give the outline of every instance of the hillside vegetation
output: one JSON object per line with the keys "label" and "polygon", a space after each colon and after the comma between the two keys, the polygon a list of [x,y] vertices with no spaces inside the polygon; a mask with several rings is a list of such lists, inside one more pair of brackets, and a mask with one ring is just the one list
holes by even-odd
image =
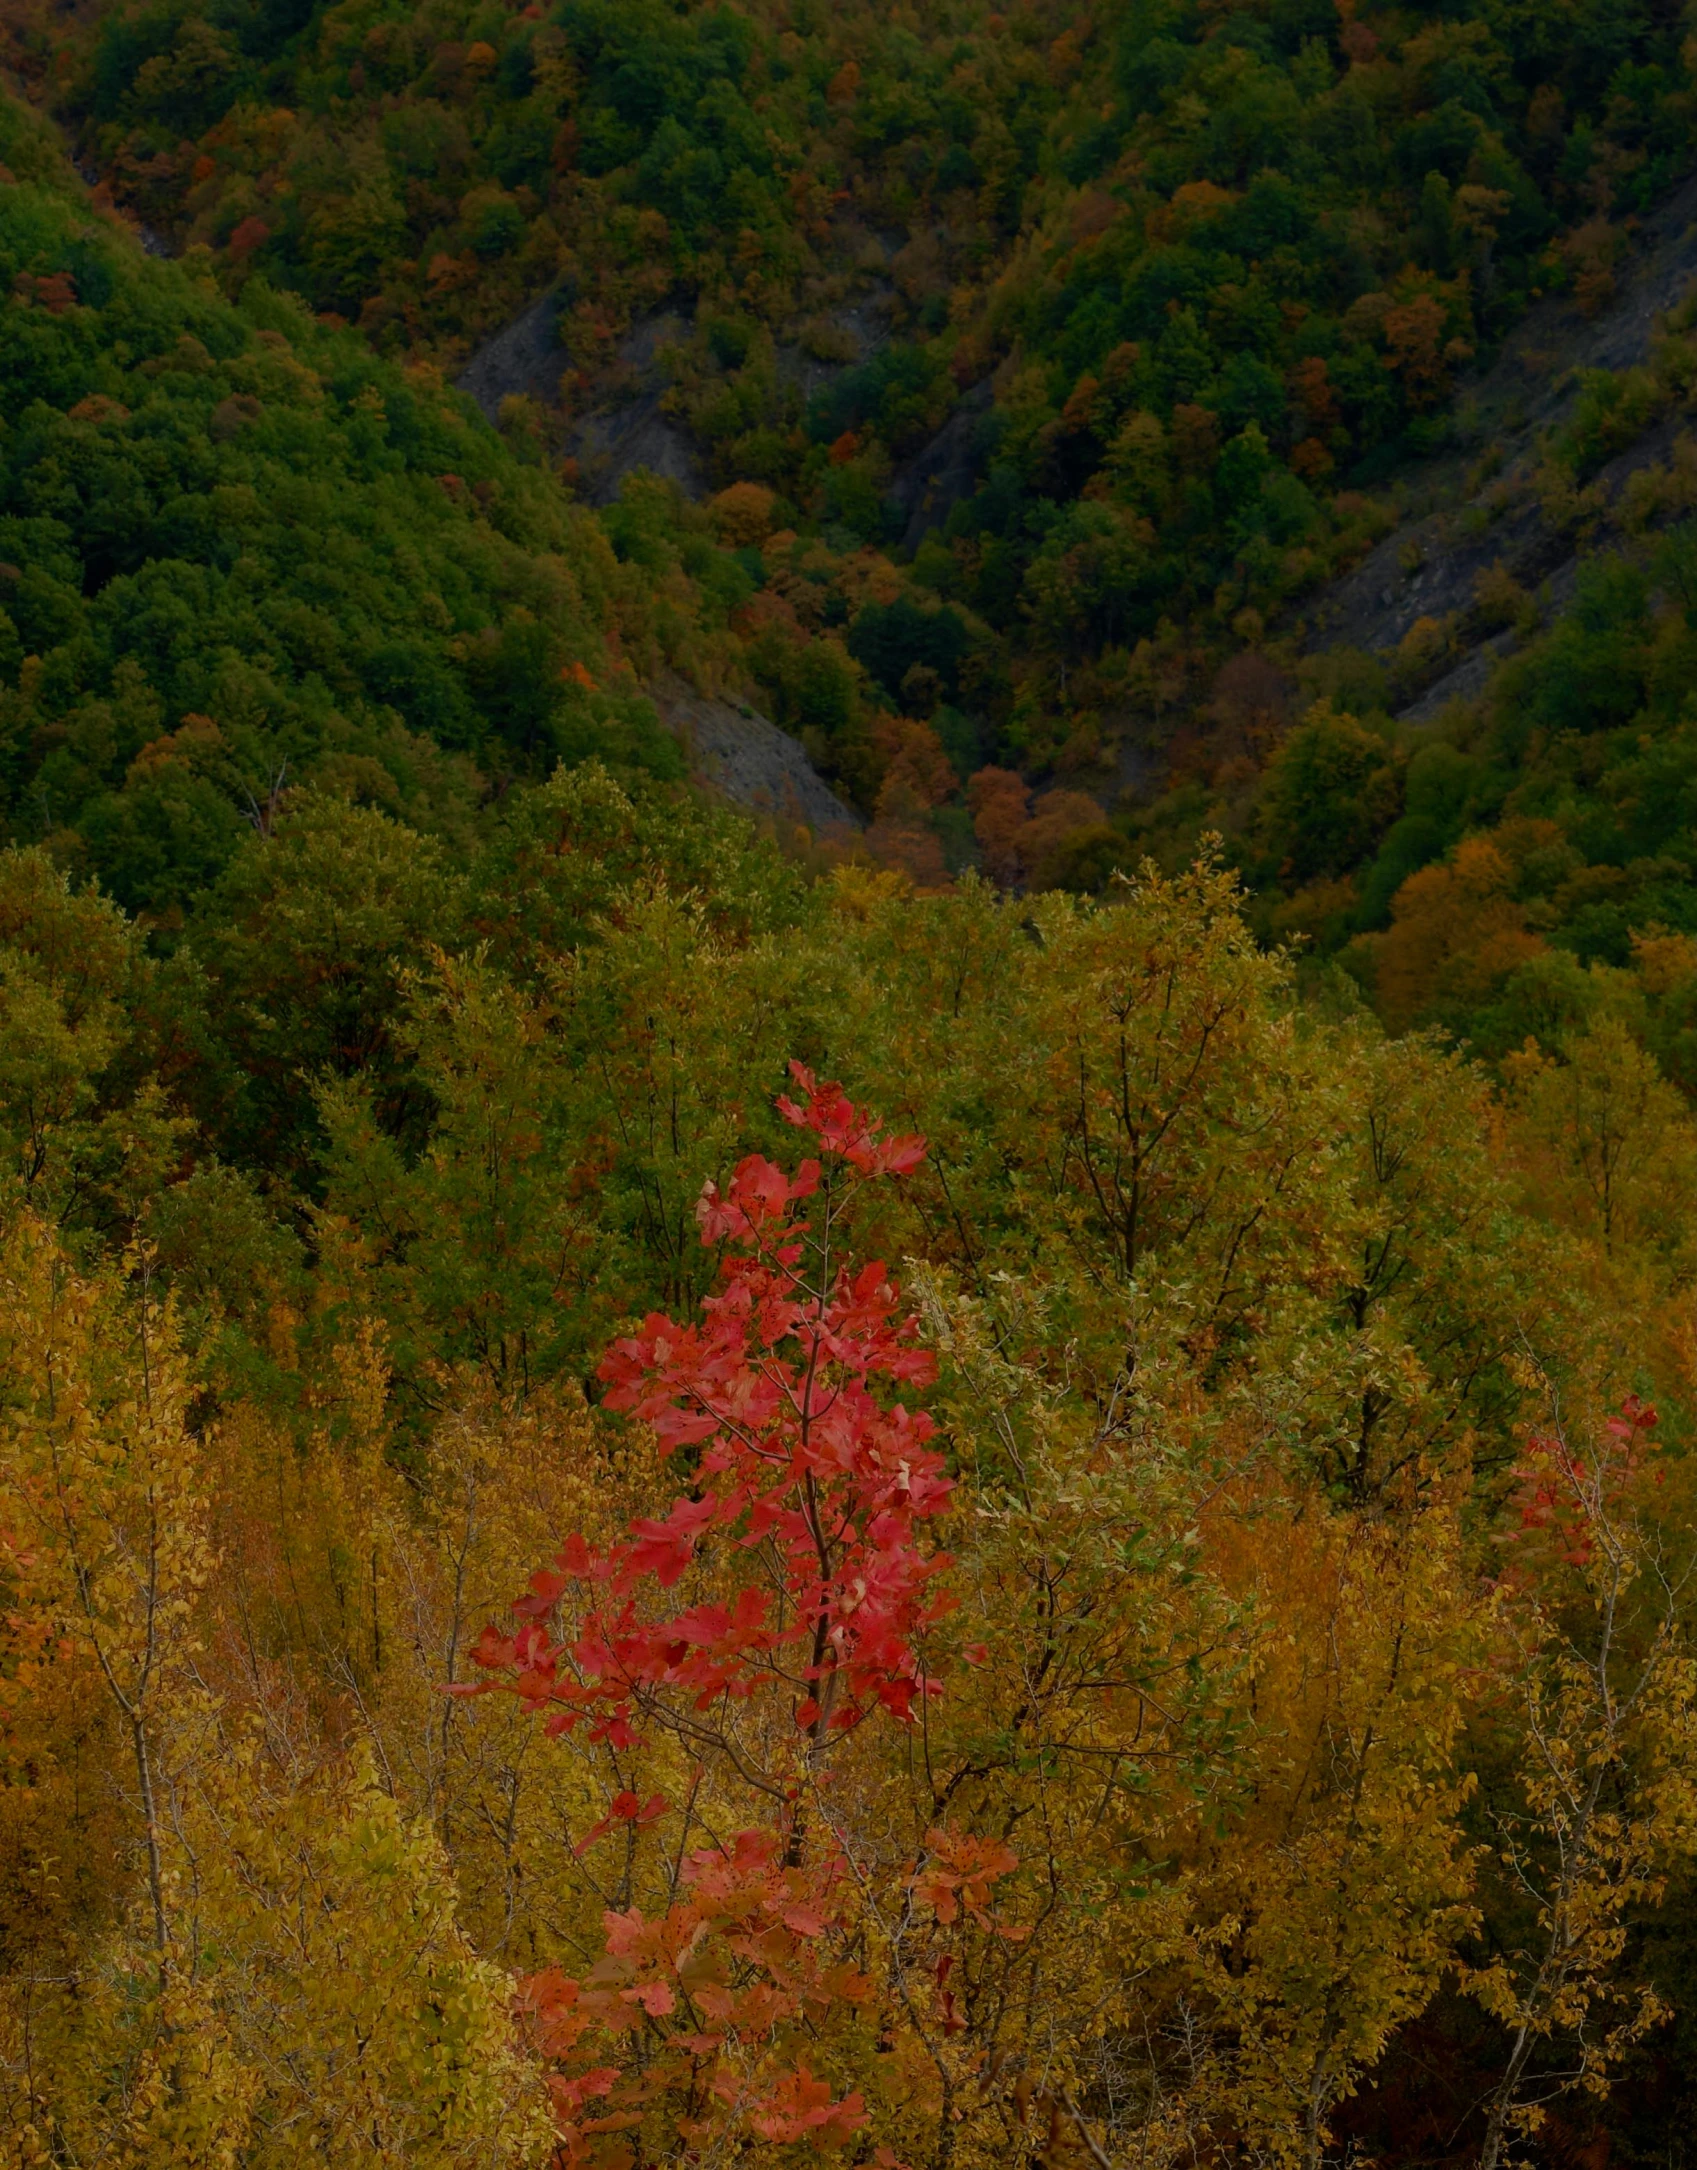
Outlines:
{"label": "hillside vegetation", "polygon": [[[1697,895],[1695,349],[1675,307],[1639,367],[1588,375],[1480,521],[1537,513],[1563,585],[1529,591],[1502,565],[1383,654],[1316,644],[1318,604],[1457,465],[1482,504],[1494,477],[1456,400],[1542,294],[1602,315],[1690,140],[1694,46],[1651,8],[874,7],[150,5],[8,15],[0,168],[0,2164],[218,2170],[336,2164],[619,2170],[840,2162],[886,2170],[1674,2166],[1697,2103],[1697,1312]],[[852,838],[705,794],[658,710],[760,705],[869,820]],[[596,506],[570,447],[584,415],[655,396],[708,475],[703,496],[639,470]],[[485,417],[453,381],[476,344],[545,292],[558,294],[563,381]],[[1433,714],[1419,700],[1488,635],[1497,661]],[[627,344],[662,309],[679,329],[652,363]]]}
{"label": "hillside vegetation", "polygon": [[[239,286],[253,275],[357,320],[381,349],[451,360],[543,288],[559,298],[563,410],[618,387],[623,329],[661,306],[685,312],[669,400],[705,448],[717,481],[778,492],[728,516],[746,547],[796,522],[820,541],[789,564],[756,565],[745,671],[870,809],[887,753],[842,744],[841,693],[796,683],[806,635],[839,628],[875,699],[932,721],[959,768],[992,760],[1040,779],[1056,759],[1113,812],[1095,754],[1127,709],[1205,706],[1211,672],[1380,533],[1394,510],[1370,495],[1399,457],[1442,443],[1452,379],[1542,291],[1606,301],[1631,219],[1677,174],[1692,98],[1676,30],[1625,10],[1346,21],[1326,5],[1269,16],[968,10],[890,25],[880,13],[629,9],[383,15],[108,8],[52,56],[56,98],[109,191]],[[851,634],[867,603],[843,547],[882,545],[911,525],[888,493],[967,387],[996,375],[973,457],[981,484],[914,559],[916,608]],[[19,19],[18,61],[45,70],[48,38]]]}

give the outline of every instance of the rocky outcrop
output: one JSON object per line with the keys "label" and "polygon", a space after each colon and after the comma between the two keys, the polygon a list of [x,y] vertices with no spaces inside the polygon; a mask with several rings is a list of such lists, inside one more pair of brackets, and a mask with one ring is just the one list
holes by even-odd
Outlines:
{"label": "rocky outcrop", "polygon": [[[1581,560],[1574,533],[1542,500],[1535,484],[1547,438],[1572,418],[1586,370],[1625,370],[1648,362],[1659,320],[1688,297],[1697,273],[1697,183],[1693,178],[1643,221],[1613,305],[1590,322],[1565,298],[1536,305],[1486,368],[1458,388],[1453,449],[1402,480],[1406,516],[1352,572],[1307,606],[1302,644],[1312,653],[1342,646],[1393,656],[1421,620],[1433,621],[1446,632],[1421,682],[1404,671],[1401,713],[1410,721],[1429,720],[1452,700],[1481,692],[1493,664],[1516,643],[1477,608],[1479,576],[1499,567],[1539,600],[1546,617],[1571,599]],[[1611,509],[1633,472],[1665,461],[1682,425],[1664,414],[1588,481],[1595,507],[1588,547],[1608,534]]]}
{"label": "rocky outcrop", "polygon": [[891,492],[906,518],[902,546],[911,553],[928,532],[943,525],[954,506],[974,493],[982,470],[982,423],[992,404],[992,386],[987,378],[964,394],[935,437],[897,472]]}
{"label": "rocky outcrop", "polygon": [[863,828],[862,817],[823,781],[799,743],[749,706],[704,695],[670,676],[648,688],[662,719],[682,744],[697,780],[745,810],[804,824],[819,834],[846,836]]}
{"label": "rocky outcrop", "polygon": [[458,388],[470,394],[491,422],[496,421],[503,398],[524,394],[550,405],[557,401],[559,378],[568,361],[557,339],[558,293],[552,290],[531,303],[521,315],[495,335],[477,353],[455,381]]}
{"label": "rocky outcrop", "polygon": [[[696,448],[685,430],[661,409],[667,381],[657,361],[663,346],[690,337],[691,319],[670,310],[643,320],[619,343],[610,377],[620,390],[581,415],[568,434],[566,452],[577,461],[584,493],[597,504],[613,501],[623,475],[641,466],[669,478],[693,498],[705,494],[705,480]],[[545,293],[485,344],[456,379],[457,386],[471,395],[489,420],[496,421],[503,399],[521,393],[550,408],[558,406],[560,379],[571,362],[558,337],[559,292]]]}
{"label": "rocky outcrop", "polygon": [[[613,502],[624,476],[641,467],[673,481],[692,499],[704,496],[709,486],[701,450],[687,428],[664,408],[670,379],[661,360],[664,348],[691,340],[695,327],[692,305],[662,310],[633,325],[614,351],[593,404],[572,421],[563,449],[577,464],[583,493],[596,505]],[[556,289],[540,297],[484,345],[455,380],[493,423],[506,396],[524,394],[557,408],[560,380],[571,361],[556,335],[560,296]],[[778,374],[806,399],[877,350],[888,338],[888,294],[876,286],[824,313],[819,321],[842,346],[838,359],[821,358],[800,341],[781,343],[777,351]]]}
{"label": "rocky outcrop", "polygon": [[578,419],[567,438],[567,452],[578,464],[580,485],[593,504],[612,503],[624,476],[641,467],[675,482],[687,497],[698,499],[706,494],[707,480],[698,448],[686,428],[664,411],[663,400],[671,382],[660,361],[663,348],[688,341],[693,332],[693,316],[668,310],[635,324],[618,346],[611,380],[618,389]]}

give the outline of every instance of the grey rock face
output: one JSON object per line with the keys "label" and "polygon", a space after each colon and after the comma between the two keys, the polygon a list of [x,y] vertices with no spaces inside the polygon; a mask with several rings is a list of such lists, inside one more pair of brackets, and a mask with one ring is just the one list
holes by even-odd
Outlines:
{"label": "grey rock face", "polygon": [[965,393],[937,435],[897,473],[891,492],[907,517],[902,546],[911,553],[928,532],[943,525],[954,506],[975,492],[981,471],[979,424],[991,405],[992,387],[987,379]]}
{"label": "grey rock face", "polygon": [[667,677],[649,689],[662,719],[681,742],[699,779],[745,810],[804,823],[817,833],[846,835],[863,828],[861,815],[833,792],[812,765],[801,745],[754,709],[698,693],[679,679]]}
{"label": "grey rock face", "polygon": [[[1451,623],[1454,637],[1437,676],[1406,699],[1401,712],[1411,722],[1434,719],[1448,701],[1480,693],[1495,661],[1515,645],[1513,634],[1496,634],[1476,609],[1478,576],[1499,565],[1552,613],[1572,597],[1580,561],[1574,534],[1551,521],[1534,488],[1546,438],[1570,419],[1580,394],[1579,372],[1594,369],[1624,370],[1649,360],[1659,319],[1686,298],[1697,275],[1697,179],[1692,179],[1642,222],[1636,256],[1622,268],[1619,294],[1604,314],[1588,322],[1568,299],[1557,297],[1534,307],[1487,368],[1457,388],[1457,448],[1409,479],[1407,515],[1353,571],[1324,591],[1309,610],[1308,647],[1316,652],[1342,646],[1390,654],[1422,617]],[[1683,423],[1663,415],[1589,480],[1605,506],[1603,530],[1610,528],[1608,511],[1633,471],[1666,459]]]}
{"label": "grey rock face", "polygon": [[[617,381],[635,388],[624,397],[611,397],[580,418],[567,447],[580,464],[586,494],[598,505],[614,500],[622,476],[641,466],[674,481],[693,499],[704,495],[705,483],[691,439],[660,407],[666,385],[655,360],[663,344],[690,336],[688,319],[670,312],[649,318],[631,330],[616,351]],[[558,293],[553,291],[540,297],[480,349],[455,382],[471,395],[491,422],[497,419],[502,399],[515,394],[529,395],[548,407],[558,406],[560,378],[569,360],[557,337]]]}
{"label": "grey rock face", "polygon": [[496,421],[502,399],[521,393],[551,405],[558,397],[558,380],[567,360],[556,339],[557,294],[552,291],[543,295],[482,347],[455,381],[458,388],[470,394],[491,422]]}

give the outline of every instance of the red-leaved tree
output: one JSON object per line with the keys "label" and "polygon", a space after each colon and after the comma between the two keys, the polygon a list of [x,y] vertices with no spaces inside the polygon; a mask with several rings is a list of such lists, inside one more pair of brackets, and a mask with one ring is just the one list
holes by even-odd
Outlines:
{"label": "red-leaved tree", "polygon": [[1530,1439],[1511,1500],[1510,1561],[1502,1580],[1503,1674],[1518,1704],[1519,1799],[1497,1808],[1497,1852],[1534,1914],[1517,1946],[1501,1946],[1471,1978],[1475,1993],[1502,2025],[1506,2051],[1485,2108],[1480,2170],[1492,2170],[1541,2123],[1551,2099],[1576,2087],[1601,2094],[1631,2046],[1669,2014],[1652,1987],[1618,1978],[1633,1916],[1659,1903],[1671,1865],[1689,1858],[1689,1833],[1697,1823],[1697,1660],[1691,1648],[1692,1562],[1688,1547],[1670,1545],[1665,1518],[1645,1511],[1661,1477],[1654,1454],[1657,1411],[1632,1394],[1584,1440],[1557,1419]]}
{"label": "red-leaved tree", "polygon": [[[665,1910],[608,1909],[600,1957],[578,1978],[553,1969],[527,1982],[523,1999],[551,2067],[565,2162],[618,2170],[641,2152],[699,2151],[714,2135],[816,2144],[845,2139],[867,2121],[862,2093],[844,2082],[886,2026],[891,1985],[868,1974],[867,1876],[830,1798],[837,1751],[880,1711],[904,1726],[936,1688],[921,1655],[926,1630],[946,1611],[945,1556],[923,1543],[922,1526],[947,1508],[951,1490],[930,1417],[899,1397],[930,1382],[935,1368],[881,1261],[855,1266],[843,1253],[843,1220],[862,1185],[909,1173],[924,1156],[921,1138],[889,1138],[835,1086],[791,1065],[802,1097],[776,1105],[818,1144],[791,1174],[758,1155],[741,1162],[724,1193],[709,1182],[697,1208],[703,1239],[724,1249],[720,1286],[694,1324],[652,1315],[601,1362],[607,1405],[650,1426],[662,1452],[688,1468],[688,1482],[666,1515],[632,1523],[623,1541],[599,1551],[574,1534],[515,1607],[516,1632],[485,1631],[473,1654],[487,1678],[455,1693],[516,1695],[556,1734],[586,1729],[622,1776],[648,1746],[669,1741],[683,1799],[622,1784],[580,1852],[622,1825],[627,1840],[664,1825],[673,1841]],[[900,1880],[903,1919],[989,1924],[990,1886],[1018,1864],[1005,1845],[937,1829]],[[733,1799],[752,1820],[718,1836],[701,1797],[704,1780],[715,1802]]]}

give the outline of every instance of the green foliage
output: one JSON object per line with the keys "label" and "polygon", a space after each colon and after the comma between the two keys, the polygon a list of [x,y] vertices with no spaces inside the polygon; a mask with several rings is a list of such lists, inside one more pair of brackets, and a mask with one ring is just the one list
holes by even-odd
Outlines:
{"label": "green foliage", "polygon": [[[623,1718],[547,1745],[437,1691],[537,1557],[660,1510],[681,1479],[593,1408],[598,1354],[642,1318],[658,1372],[716,1276],[696,1202],[785,1134],[771,1097],[799,1057],[928,1142],[854,1235],[918,1291],[951,1473],[959,1609],[927,1624],[949,1691],[895,1752],[867,1727],[782,1785],[784,1934],[845,1961],[795,2006],[816,2055],[756,2137],[812,2146],[823,2115],[969,2169],[1230,2153],[1317,2170],[1339,2146],[1409,2160],[1397,2089],[1351,2091],[1400,2053],[1459,2068],[1501,2132],[1651,2023],[1640,1923],[1693,1831],[1687,1623],[1611,1612],[1600,1677],[1648,1659],[1655,1740],[1600,1738],[1571,1653],[1610,1560],[1669,1561],[1688,1543],[1691,1238],[1677,1215],[1697,1154],[1697,545],[1688,529],[1584,563],[1573,608],[1524,645],[1473,709],[1398,730],[1370,658],[1295,659],[1299,599],[1383,531],[1366,487],[1442,441],[1455,374],[1548,286],[1596,304],[1617,244],[1600,210],[1646,205],[1687,153],[1690,49],[1648,0],[1477,9],[1028,5],[560,0],[551,15],[468,0],[102,0],[72,27],[18,9],[11,58],[63,41],[57,95],[117,202],[169,229],[182,261],[145,258],[14,103],[0,109],[0,1445],[3,1449],[0,2119],[36,2159],[526,2161],[546,2151],[501,1962],[598,1967],[529,2001],[545,2056],[567,2055],[583,2016],[634,2045],[627,2117],[598,2068],[555,2090],[609,2164],[676,2140],[646,2049],[669,2042],[691,2113],[749,2083],[681,2005],[757,2030],[768,2006],[710,1951],[748,1895],[640,1979],[631,1939],[684,1920],[687,1847],[731,1832],[724,1775],[760,1769],[766,1718],[717,1683],[661,1757]],[[619,342],[640,317],[677,310],[662,411],[695,431],[716,496],[637,473],[601,515],[574,501],[556,416],[526,397],[491,432],[444,380],[471,342],[546,288],[556,293],[568,404],[632,384]],[[766,705],[869,816],[885,868],[698,803],[641,689],[669,666]],[[1669,1508],[1594,1485],[1576,1550],[1520,1450],[1534,1398],[1589,1424],[1623,1372],[1669,1396]],[[1587,379],[1544,477],[1562,501],[1684,392],[1664,349],[1652,371]],[[675,1550],[704,1649],[753,1618],[713,1611],[728,1521]],[[796,1906],[827,1831],[856,1873]],[[1136,816],[1114,794],[1167,761],[1173,788]],[[1485,2000],[1470,2032],[1435,1997],[1454,1979]],[[784,1686],[774,1771],[805,1741]],[[1645,2160],[1689,2107],[1670,2079]],[[911,570],[891,559],[935,491]],[[1591,1467],[1543,1440],[1543,1477]],[[544,1574],[532,1616],[576,1599]]]}
{"label": "green foliage", "polygon": [[216,877],[252,824],[265,827],[280,789],[298,780],[456,832],[469,820],[484,769],[535,774],[593,752],[676,775],[679,759],[644,704],[619,690],[602,638],[613,625],[620,576],[599,526],[523,465],[429,371],[404,376],[313,325],[293,303],[254,282],[235,309],[178,267],[150,262],[42,188],[21,184],[0,191],[0,272],[11,292],[0,316],[0,783],[7,829],[90,869],[126,904],[166,918]]}
{"label": "green foliage", "polygon": [[1240,856],[1261,882],[1300,892],[1287,905],[1263,905],[1264,924],[1311,935],[1324,951],[1349,944],[1345,960],[1394,1026],[1439,1022],[1496,1062],[1528,1042],[1556,1048],[1608,1006],[1626,1003],[1637,1033],[1682,1083],[1693,1076],[1688,1041],[1697,955],[1697,723],[1690,689],[1697,669],[1697,633],[1679,600],[1689,522],[1635,556],[1603,552],[1582,565],[1573,607],[1496,670],[1482,699],[1433,726],[1368,731],[1321,702],[1285,741],[1258,782]]}
{"label": "green foliage", "polygon": [[[1121,656],[1185,623],[1221,658],[1245,610],[1272,624],[1372,543],[1388,516],[1361,493],[1443,443],[1456,372],[1512,325],[1532,295],[1572,282],[1586,308],[1607,291],[1619,238],[1597,207],[1642,207],[1674,177],[1691,131],[1689,49],[1647,0],[1609,12],[1494,7],[1463,24],[1390,8],[1358,20],[1316,0],[1263,0],[1220,16],[1175,2],[1093,22],[1050,0],[1005,13],[951,0],[911,26],[862,0],[832,9],[568,0],[546,17],[442,0],[400,14],[374,0],[316,13],[224,0],[102,0],[59,67],[56,96],[119,201],[160,225],[292,342],[321,337],[275,314],[277,289],[351,320],[380,352],[451,363],[541,293],[555,297],[564,411],[629,388],[628,331],[665,309],[683,328],[662,358],[668,410],[692,432],[713,482],[778,492],[777,530],[801,533],[826,560],[820,613],[778,632],[797,599],[777,564],[731,562],[679,513],[619,507],[611,523],[626,582],[586,570],[600,546],[529,478],[494,471],[452,439],[451,402],[318,360],[373,507],[368,540],[399,562],[453,512],[571,563],[579,593],[536,599],[490,551],[400,573],[407,626],[373,607],[361,653],[328,653],[317,617],[240,641],[310,683],[313,713],[294,730],[398,778],[370,800],[420,819],[453,777],[408,780],[384,715],[496,775],[595,750],[664,758],[629,707],[561,695],[553,674],[595,646],[558,613],[606,622],[609,588],[675,651],[679,566],[722,674],[727,656],[869,812],[881,779],[856,710],[944,703],[970,712],[986,750],[1040,778],[1085,713],[1111,708]],[[55,770],[34,819],[100,833],[94,863],[138,905],[175,908],[166,863],[216,869],[263,765],[220,713],[222,739],[93,822],[57,811]],[[915,582],[975,621],[971,673],[884,635],[875,613],[919,608],[893,574],[869,600],[859,556],[911,536],[945,424],[948,482],[915,558]],[[203,341],[216,356],[221,465],[262,501],[249,554],[299,584],[265,547],[276,402],[236,384],[247,349]],[[1552,458],[1580,482],[1669,397],[1653,372],[1594,377]],[[104,460],[114,531],[194,561],[187,505],[167,524],[136,477]],[[31,652],[72,606],[31,571],[0,653]],[[520,463],[545,464],[558,430],[538,405],[508,432]],[[94,581],[138,578],[120,546],[89,536]],[[848,689],[817,638],[844,642],[870,682]],[[439,506],[424,481],[447,471],[486,496]],[[901,685],[916,661],[945,682],[910,702]],[[1422,829],[1393,840],[1409,869],[1433,846]]]}
{"label": "green foliage", "polygon": [[1284,744],[1268,771],[1262,803],[1269,856],[1280,878],[1294,887],[1319,877],[1347,873],[1361,862],[1397,813],[1400,783],[1391,746],[1355,721],[1321,703]]}

